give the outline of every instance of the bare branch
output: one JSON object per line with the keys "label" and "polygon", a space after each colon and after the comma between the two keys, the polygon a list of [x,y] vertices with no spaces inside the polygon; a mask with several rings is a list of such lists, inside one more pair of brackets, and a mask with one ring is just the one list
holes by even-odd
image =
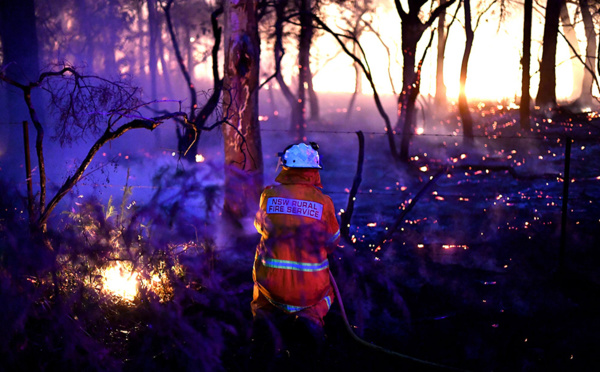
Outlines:
{"label": "bare branch", "polygon": [[185,113],[178,112],[169,115],[165,115],[150,119],[136,119],[125,124],[113,131],[107,130],[94,144],[90,149],[86,156],[73,175],[67,178],[38,219],[37,225],[43,228],[46,224],[51,213],[56,206],[64,197],[77,183],[82,177],[85,171],[93,159],[96,153],[107,143],[121,136],[132,129],[144,129],[153,130],[168,119],[185,115]]}

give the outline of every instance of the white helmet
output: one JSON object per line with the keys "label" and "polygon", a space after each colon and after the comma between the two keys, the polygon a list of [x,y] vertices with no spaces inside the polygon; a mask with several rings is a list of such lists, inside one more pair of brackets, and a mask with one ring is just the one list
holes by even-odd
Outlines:
{"label": "white helmet", "polygon": [[317,151],[319,147],[315,142],[310,142],[310,145],[303,143],[288,146],[283,152],[278,154],[282,165],[291,168],[311,168],[322,169],[319,153]]}

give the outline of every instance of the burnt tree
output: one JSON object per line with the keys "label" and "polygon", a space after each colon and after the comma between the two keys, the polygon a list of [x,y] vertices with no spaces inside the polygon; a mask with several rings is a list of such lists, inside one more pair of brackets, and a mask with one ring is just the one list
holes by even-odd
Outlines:
{"label": "burnt tree", "polygon": [[524,7],[523,55],[522,60],[522,84],[520,110],[520,121],[521,129],[527,130],[530,129],[530,104],[531,100],[530,93],[530,69],[531,47],[532,15],[533,7],[532,0],[525,0]]}
{"label": "burnt tree", "polygon": [[441,4],[433,10],[429,17],[423,22],[420,17],[421,9],[427,1],[425,0],[408,0],[408,13],[399,0],[394,0],[396,8],[401,20],[401,35],[403,60],[402,81],[402,90],[397,101],[397,120],[396,129],[402,132],[399,160],[403,162],[408,162],[409,158],[409,146],[412,135],[412,128],[415,104],[418,94],[417,88],[419,83],[420,76],[420,72],[416,70],[416,53],[417,45],[426,29],[430,27],[440,14],[448,7],[454,3],[454,0]]}
{"label": "burnt tree", "polygon": [[557,41],[560,11],[563,0],[548,0],[546,7],[543,40],[543,44],[542,57],[540,65],[540,83],[536,98],[536,105],[541,107],[552,108],[556,106],[556,59]]}
{"label": "burnt tree", "polygon": [[223,128],[225,160],[225,175],[224,216],[231,221],[236,221],[254,214],[257,209],[263,181],[263,170],[262,151],[258,113],[258,101],[260,46],[256,15],[256,1],[248,0],[226,0],[225,5],[224,43],[225,51],[223,94],[223,118],[227,123]]}
{"label": "burnt tree", "polygon": [[460,88],[458,100],[458,105],[459,111],[462,121],[464,137],[468,139],[473,139],[473,122],[468,103],[466,92],[467,69],[474,38],[474,33],[472,28],[471,15],[471,9],[470,0],[463,0],[464,5],[465,25],[465,29],[466,39],[465,48],[461,65],[460,76]]}

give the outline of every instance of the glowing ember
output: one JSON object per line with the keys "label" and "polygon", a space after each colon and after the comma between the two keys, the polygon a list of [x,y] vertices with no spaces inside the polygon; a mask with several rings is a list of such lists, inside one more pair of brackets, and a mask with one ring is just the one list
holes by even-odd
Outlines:
{"label": "glowing ember", "polygon": [[425,165],[419,168],[422,172],[427,172],[428,168],[427,165]]}
{"label": "glowing ember", "polygon": [[424,132],[424,128],[418,127],[420,128],[416,128],[416,134],[418,135],[422,135]]}
{"label": "glowing ember", "polygon": [[370,222],[372,223],[368,223],[367,226],[370,227],[376,227],[377,225],[377,223],[375,222]]}
{"label": "glowing ember", "polygon": [[196,163],[203,162],[205,161],[205,157],[201,154],[196,154],[195,159]]}
{"label": "glowing ember", "polygon": [[443,250],[444,249],[461,248],[465,250],[468,249],[468,246],[466,245],[446,244],[442,245]]}
{"label": "glowing ember", "polygon": [[137,294],[138,290],[137,291],[138,279],[137,281],[138,274],[132,271],[120,262],[116,262],[113,266],[107,268],[101,273],[103,284],[103,288],[112,295],[120,297],[125,300],[132,301]]}

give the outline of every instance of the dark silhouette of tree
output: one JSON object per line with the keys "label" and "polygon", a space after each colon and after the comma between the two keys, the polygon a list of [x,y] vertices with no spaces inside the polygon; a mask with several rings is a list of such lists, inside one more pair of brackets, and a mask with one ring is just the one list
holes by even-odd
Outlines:
{"label": "dark silhouette of tree", "polygon": [[397,11],[401,19],[401,32],[403,63],[402,78],[403,83],[402,90],[398,98],[397,105],[397,120],[396,129],[402,133],[399,160],[403,162],[408,162],[409,158],[409,146],[412,135],[412,126],[414,118],[414,113],[415,103],[418,96],[418,92],[417,88],[419,83],[420,72],[416,70],[416,51],[418,43],[426,29],[430,27],[440,14],[448,7],[454,3],[454,0],[449,1],[436,7],[423,22],[420,17],[421,9],[427,1],[425,0],[408,0],[408,13],[404,8],[400,0],[394,0]]}
{"label": "dark silhouette of tree", "polygon": [[468,63],[472,47],[474,36],[471,19],[471,9],[470,0],[463,0],[464,5],[465,31],[466,37],[465,48],[461,65],[460,76],[460,88],[458,100],[458,105],[459,111],[462,121],[464,136],[468,139],[473,139],[473,120],[470,111],[467,98],[466,91],[467,71]]}
{"label": "dark silhouette of tree", "polygon": [[524,17],[523,40],[522,74],[521,96],[520,109],[520,123],[521,129],[527,130],[530,129],[530,104],[531,100],[530,93],[530,70],[531,48],[532,13],[533,11],[533,0],[525,0],[524,5]]}
{"label": "dark silhouette of tree", "polygon": [[[463,0],[464,8],[465,30],[466,37],[465,48],[461,65],[460,76],[460,88],[458,100],[458,105],[459,113],[462,119],[463,131],[465,138],[470,142],[473,138],[473,120],[471,115],[466,92],[466,88],[468,67],[468,63],[472,48],[475,32],[479,25],[481,20],[485,13],[491,9],[495,3],[495,1],[491,3],[478,15],[476,24],[474,28],[472,27],[471,6],[470,0]],[[503,2],[501,2],[501,6],[503,6]],[[500,19],[502,22],[502,17]]]}
{"label": "dark silhouette of tree", "polygon": [[256,14],[256,1],[248,0],[225,0],[225,28],[224,43],[225,51],[223,93],[223,118],[230,124],[223,126],[225,161],[224,217],[234,222],[254,214],[257,208],[263,182],[263,168],[261,140],[258,119],[258,103],[260,44]]}
{"label": "dark silhouette of tree", "polygon": [[[188,68],[183,58],[182,52],[180,47],[171,16],[171,10],[174,0],[168,0],[166,3],[161,5],[167,22],[167,26],[179,68],[183,76],[186,83],[190,99],[190,114],[189,121],[194,123],[197,106],[197,93]],[[197,150],[197,137],[199,132],[194,128],[186,126],[179,126],[177,129],[178,147],[179,153],[190,161],[194,161]]]}
{"label": "dark silhouette of tree", "polygon": [[162,6],[167,22],[167,26],[180,70],[186,82],[190,99],[190,111],[188,116],[188,120],[193,126],[186,125],[182,122],[177,129],[178,147],[180,155],[194,163],[197,152],[199,134],[205,129],[205,123],[209,116],[214,112],[217,107],[222,90],[223,82],[219,76],[218,65],[218,53],[220,46],[222,31],[217,22],[217,17],[223,12],[223,8],[219,8],[212,12],[211,17],[212,28],[215,42],[212,49],[213,83],[213,89],[206,103],[198,114],[198,100],[196,88],[192,81],[188,66],[185,62],[178,41],[171,15],[171,8],[174,0],[170,0]]}
{"label": "dark silhouette of tree", "polygon": [[556,107],[556,58],[557,42],[559,19],[561,4],[563,0],[548,0],[546,6],[542,56],[540,67],[540,83],[536,98],[536,105],[545,108],[552,108]]}
{"label": "dark silhouette of tree", "polygon": [[[297,5],[299,9],[299,15],[300,29],[298,37],[298,76],[297,97],[292,115],[295,119],[294,128],[296,135],[296,140],[302,141],[306,140],[305,134],[306,126],[306,98],[309,81],[312,85],[312,75],[310,69],[310,51],[313,33],[311,4],[311,0],[298,0]],[[311,104],[318,101],[313,97]],[[314,110],[311,105],[311,112]]]}
{"label": "dark silhouette of tree", "polygon": [[312,19],[312,15],[318,8],[319,4],[318,0],[314,5],[315,9],[313,9],[313,5],[311,0],[300,0],[300,25],[301,27],[299,45],[299,66],[304,72],[300,74],[302,82],[303,80],[306,84],[306,91],[308,98],[310,109],[310,121],[318,121],[320,117],[320,109],[318,97],[314,89],[313,80],[313,74],[310,65],[310,53],[313,40],[315,35]]}
{"label": "dark silhouette of tree", "polygon": [[[438,33],[437,44],[437,52],[436,75],[436,89],[434,101],[436,109],[446,111],[447,99],[446,87],[444,81],[444,71],[445,51],[449,28],[447,29],[445,24],[446,8],[444,8],[440,13],[438,20],[437,35]],[[448,0],[440,0],[440,5],[444,4]]]}
{"label": "dark silhouette of tree", "polygon": [[280,88],[280,89],[289,105],[292,113],[290,122],[292,127],[294,122],[296,122],[296,118],[294,117],[295,111],[294,109],[295,97],[291,90],[284,80],[281,71],[281,61],[285,53],[285,50],[283,46],[284,32],[284,25],[286,21],[286,11],[288,4],[288,0],[275,1],[274,8],[275,6],[275,28],[274,55],[275,69],[274,76]]}
{"label": "dark silhouette of tree", "polygon": [[[310,120],[315,121],[319,120],[320,113],[318,97],[313,86],[313,75],[310,65],[310,53],[315,35],[312,17],[318,10],[321,5],[320,1],[302,0],[289,1],[285,0],[265,4],[263,10],[265,14],[269,13],[269,8],[273,8],[275,14],[273,38],[273,44],[275,72],[261,84],[266,85],[271,79],[275,78],[290,108],[290,131],[298,141],[305,139],[305,132],[308,112],[310,112]],[[281,74],[281,60],[285,53],[285,45],[293,44],[293,39],[297,45],[298,54],[297,67],[297,80],[296,93],[292,92],[292,88],[285,82]]]}

